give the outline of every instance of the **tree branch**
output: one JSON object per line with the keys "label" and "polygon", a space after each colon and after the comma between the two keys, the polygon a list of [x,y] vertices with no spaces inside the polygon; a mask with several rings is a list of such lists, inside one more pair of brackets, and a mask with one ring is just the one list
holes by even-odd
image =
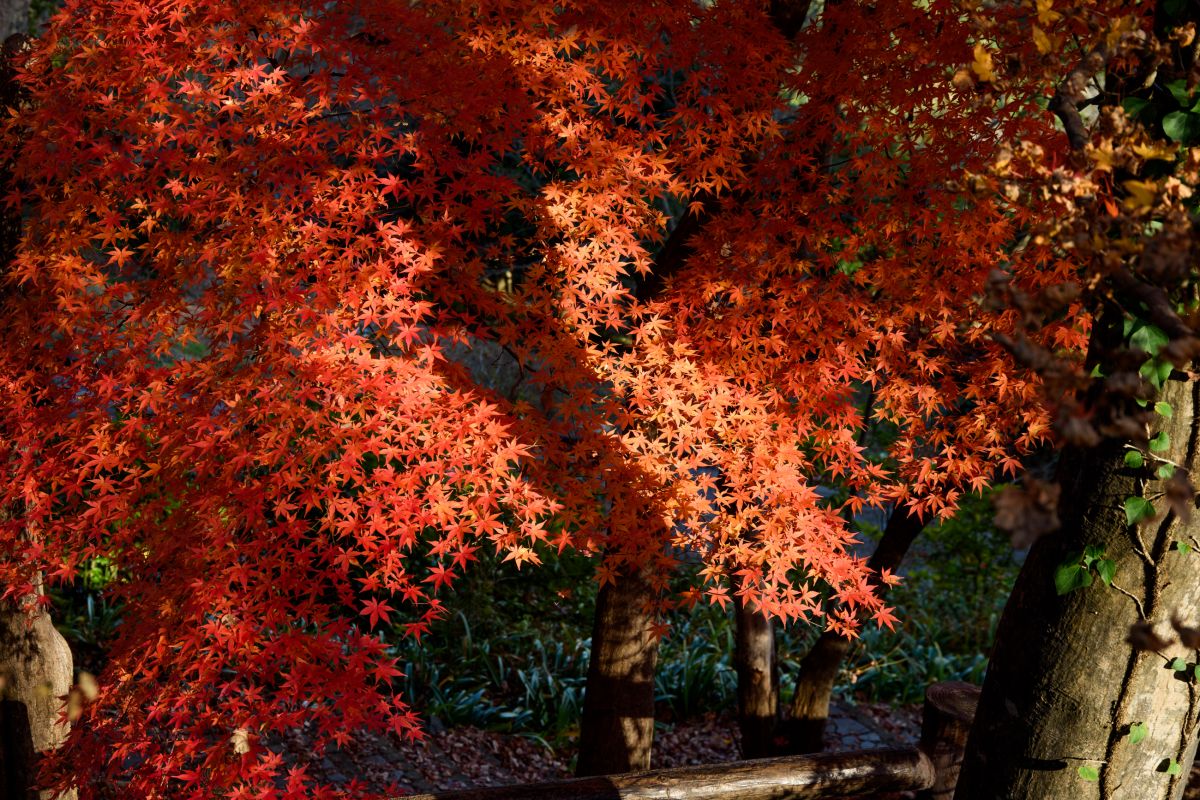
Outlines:
{"label": "tree branch", "polygon": [[[671,232],[657,255],[651,273],[638,279],[634,288],[634,297],[641,302],[648,302],[657,298],[664,290],[667,280],[679,271],[693,251],[689,241],[702,228],[702,219],[713,212],[719,197],[713,192],[703,191],[692,197],[689,204],[689,209]],[[811,8],[812,0],[769,0],[768,14],[775,28],[789,41],[793,40],[803,27]],[[840,0],[826,0],[826,8],[837,5]]]}
{"label": "tree branch", "polygon": [[1107,59],[1106,49],[1102,46],[1091,51],[1067,76],[1059,85],[1048,107],[1062,122],[1071,146],[1075,150],[1082,150],[1091,139],[1080,113],[1080,107],[1087,104],[1086,92],[1088,84],[1104,66]]}

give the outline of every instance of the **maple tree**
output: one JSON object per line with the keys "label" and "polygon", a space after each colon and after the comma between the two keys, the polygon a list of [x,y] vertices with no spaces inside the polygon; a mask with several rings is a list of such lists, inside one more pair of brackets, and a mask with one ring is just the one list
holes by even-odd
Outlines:
{"label": "maple tree", "polygon": [[[419,736],[419,718],[391,688],[399,670],[378,627],[397,624],[418,638],[441,613],[440,595],[486,546],[531,567],[555,547],[605,553],[600,582],[640,571],[661,600],[677,551],[701,554],[701,581],[675,602],[729,602],[728,575],[742,603],[787,621],[825,616],[831,631],[851,635],[864,618],[892,625],[844,517],[871,505],[900,504],[917,517],[952,513],[960,495],[1019,469],[1021,453],[1082,418],[1069,398],[1047,406],[1028,350],[1081,354],[1090,328],[1087,306],[1059,288],[1080,270],[1074,255],[1026,232],[1058,211],[1052,202],[1070,146],[1044,107],[1093,18],[1138,20],[1136,4],[1106,3],[1094,13],[1057,13],[1047,1],[979,8],[969,3],[779,3],[301,2],[69,1],[17,65],[24,98],[13,106],[3,141],[12,179],[6,202],[23,215],[22,243],[4,278],[0,360],[1,568],[8,600],[31,596],[36,574],[66,581],[92,556],[117,564],[126,616],[98,692],[48,766],[47,779],[90,795],[117,776],[133,796],[332,796],[268,748],[270,736],[307,721],[333,746],[362,726]],[[471,373],[456,354],[483,341],[507,351],[536,397],[505,398]],[[1028,179],[1048,192],[1014,203],[995,170],[1019,143],[1046,166]],[[1033,328],[1020,304],[983,302],[994,270],[1009,291],[1056,301]],[[885,463],[857,439],[870,421],[898,430]],[[826,500],[819,487],[842,486],[845,500]]]}

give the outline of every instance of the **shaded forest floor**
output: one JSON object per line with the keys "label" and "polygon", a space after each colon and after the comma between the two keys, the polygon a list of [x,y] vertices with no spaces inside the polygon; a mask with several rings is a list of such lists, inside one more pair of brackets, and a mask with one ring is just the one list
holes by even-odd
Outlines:
{"label": "shaded forest floor", "polygon": [[[356,778],[377,791],[388,791],[391,786],[405,793],[550,781],[570,777],[575,752],[568,748],[553,750],[535,738],[468,727],[432,731],[423,743],[401,742],[390,736],[366,737],[316,759],[309,756],[308,738],[299,730],[283,745],[289,760],[298,765],[307,763],[309,774],[338,784]],[[834,704],[826,737],[826,750],[839,751],[915,745],[920,737],[920,705],[893,708],[884,703]],[[656,734],[654,768],[730,762],[738,759],[738,729],[731,713],[711,714],[660,729]],[[1200,800],[1200,764],[1194,768],[1183,800]],[[876,795],[869,800],[907,800],[911,793]]]}
{"label": "shaded forest floor", "polygon": [[[427,792],[448,789],[539,782],[570,777],[575,752],[567,746],[555,751],[533,737],[460,727],[433,731],[423,743],[406,743],[389,736],[366,737],[319,757],[311,757],[308,738],[301,729],[282,743],[290,762],[308,767],[308,774],[337,784],[356,778],[374,790],[387,791],[391,785],[403,791]],[[919,737],[920,707],[910,706],[893,709],[884,704],[834,705],[827,737],[827,750],[837,751],[913,745]],[[733,761],[739,759],[737,725],[731,714],[711,714],[662,728],[656,733],[654,768],[663,768]]]}

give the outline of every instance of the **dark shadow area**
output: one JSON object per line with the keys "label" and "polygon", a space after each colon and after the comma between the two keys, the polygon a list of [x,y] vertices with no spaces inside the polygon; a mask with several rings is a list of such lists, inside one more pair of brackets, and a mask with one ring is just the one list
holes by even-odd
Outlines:
{"label": "dark shadow area", "polygon": [[35,756],[28,710],[25,703],[17,700],[0,700],[0,794],[7,800],[21,800],[37,796],[28,788],[33,784]]}

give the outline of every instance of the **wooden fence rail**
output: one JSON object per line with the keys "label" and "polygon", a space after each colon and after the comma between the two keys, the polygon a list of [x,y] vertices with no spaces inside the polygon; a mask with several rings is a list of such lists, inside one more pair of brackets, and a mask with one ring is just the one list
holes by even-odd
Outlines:
{"label": "wooden fence rail", "polygon": [[958,681],[930,685],[926,695],[920,747],[803,755],[512,786],[467,789],[412,796],[408,800],[821,800],[856,795],[917,790],[922,800],[951,800],[957,779],[963,748],[978,697],[978,688]]}

